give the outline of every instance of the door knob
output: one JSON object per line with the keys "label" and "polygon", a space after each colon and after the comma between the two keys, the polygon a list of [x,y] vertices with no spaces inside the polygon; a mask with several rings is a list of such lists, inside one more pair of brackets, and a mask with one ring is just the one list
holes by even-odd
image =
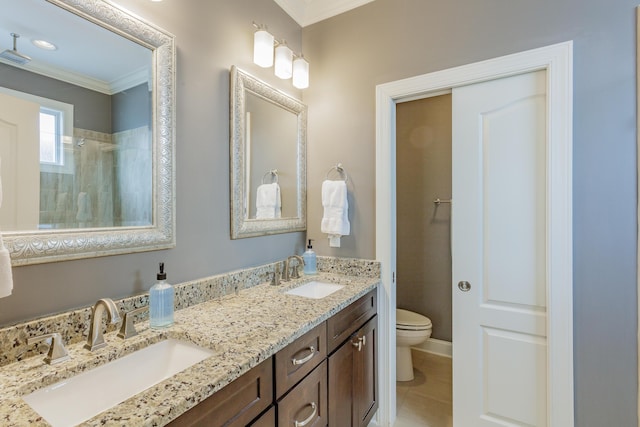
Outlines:
{"label": "door knob", "polygon": [[458,283],[458,287],[461,291],[465,292],[468,292],[471,288],[471,284],[467,281],[461,281]]}

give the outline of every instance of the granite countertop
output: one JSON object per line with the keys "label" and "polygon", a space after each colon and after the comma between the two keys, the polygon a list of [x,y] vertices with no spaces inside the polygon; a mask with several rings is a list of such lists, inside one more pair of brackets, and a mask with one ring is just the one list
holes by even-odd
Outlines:
{"label": "granite countertop", "polygon": [[[379,278],[349,276],[326,273],[282,283],[278,288],[265,283],[175,312],[175,326],[161,332],[150,330],[147,321],[136,324],[139,335],[125,341],[117,337],[115,332],[104,334],[108,346],[92,353],[83,348],[83,342],[67,346],[71,360],[52,366],[45,364],[41,355],[0,367],[0,424],[4,426],[45,426],[49,424],[20,397],[31,392],[102,364],[167,338],[187,340],[215,351],[214,355],[83,423],[87,426],[159,426],[164,425],[211,395],[305,333],[377,286]],[[319,280],[347,285],[337,292],[318,300],[283,294],[287,290],[311,280]],[[100,393],[98,383],[92,393]]]}

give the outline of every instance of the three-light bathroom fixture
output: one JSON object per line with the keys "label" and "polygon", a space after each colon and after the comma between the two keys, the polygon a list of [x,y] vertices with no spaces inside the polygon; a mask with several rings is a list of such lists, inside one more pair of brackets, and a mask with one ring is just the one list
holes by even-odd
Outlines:
{"label": "three-light bathroom fixture", "polygon": [[287,79],[292,78],[293,86],[299,89],[306,89],[309,85],[309,64],[302,54],[297,55],[288,47],[285,40],[280,41],[276,40],[272,34],[268,32],[266,26],[259,25],[254,22],[253,24],[256,29],[254,36],[254,63],[261,67],[266,68],[274,66],[274,71],[276,76],[282,79]]}

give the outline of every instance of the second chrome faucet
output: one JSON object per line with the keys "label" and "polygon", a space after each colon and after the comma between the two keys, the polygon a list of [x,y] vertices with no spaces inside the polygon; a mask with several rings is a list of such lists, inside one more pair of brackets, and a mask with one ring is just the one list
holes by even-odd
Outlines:
{"label": "second chrome faucet", "polygon": [[102,328],[102,319],[103,313],[107,313],[109,323],[114,324],[120,322],[120,315],[116,304],[109,298],[104,298],[97,301],[92,309],[92,313],[90,321],[90,327],[87,342],[84,347],[92,351],[99,349],[107,345],[104,340]]}

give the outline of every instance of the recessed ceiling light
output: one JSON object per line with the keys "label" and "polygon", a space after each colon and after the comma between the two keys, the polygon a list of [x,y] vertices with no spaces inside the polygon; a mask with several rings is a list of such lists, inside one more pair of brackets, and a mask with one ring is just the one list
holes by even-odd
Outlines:
{"label": "recessed ceiling light", "polygon": [[44,40],[35,39],[31,41],[35,46],[45,50],[57,50],[57,46],[49,42]]}

